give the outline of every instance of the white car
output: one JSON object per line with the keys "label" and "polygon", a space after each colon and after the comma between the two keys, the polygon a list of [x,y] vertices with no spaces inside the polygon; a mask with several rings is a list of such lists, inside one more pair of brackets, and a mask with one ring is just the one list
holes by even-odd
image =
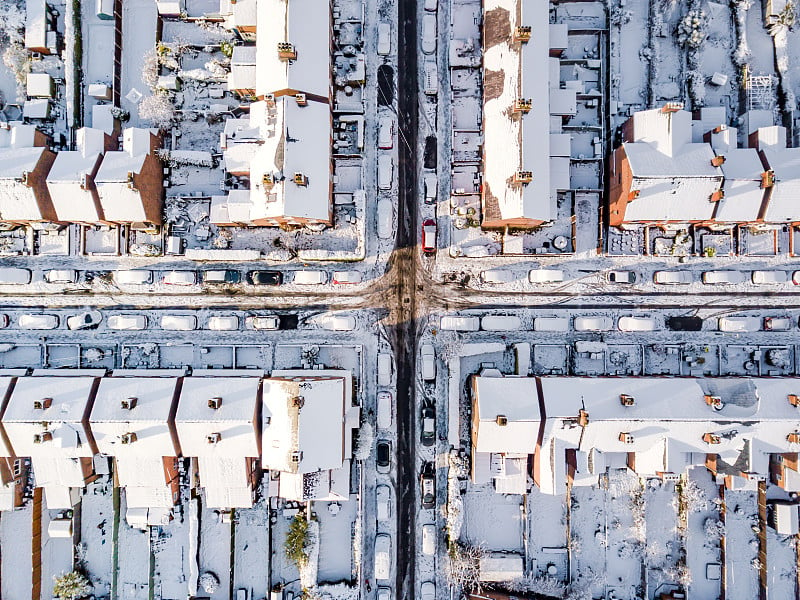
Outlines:
{"label": "white car", "polygon": [[595,331],[593,332],[609,331],[612,327],[612,320],[610,317],[602,316],[581,316],[575,317],[574,324],[574,329],[577,331]]}
{"label": "white car", "polygon": [[394,127],[394,121],[393,117],[389,115],[380,116],[378,128],[378,148],[383,149],[390,149],[393,147]]}
{"label": "white car", "polygon": [[147,318],[142,315],[114,315],[108,318],[108,328],[114,330],[144,330],[147,326]]}
{"label": "white car", "polygon": [[388,391],[379,391],[377,395],[377,415],[376,419],[378,429],[389,429],[391,426],[393,413],[392,394]]}
{"label": "white car", "polygon": [[121,270],[113,272],[113,279],[116,284],[121,285],[144,285],[152,282],[152,272],[148,270]]}
{"label": "white car", "polygon": [[793,320],[788,317],[764,317],[764,330],[769,331],[787,331],[793,328]]}
{"label": "white car", "polygon": [[427,60],[424,62],[423,69],[424,79],[423,92],[427,95],[437,95],[439,90],[438,67],[435,60]]}
{"label": "white car", "polygon": [[436,380],[436,366],[435,351],[433,345],[429,344],[423,344],[421,348],[422,376],[423,380],[428,381]]}
{"label": "white car", "polygon": [[440,330],[461,331],[478,331],[480,328],[480,320],[478,317],[456,316],[443,316],[440,320]]}
{"label": "white car", "polygon": [[375,539],[374,574],[376,581],[385,581],[390,579],[392,559],[391,556],[391,537],[387,534],[383,533],[377,535]]}
{"label": "white car", "polygon": [[32,274],[30,270],[21,268],[5,267],[0,269],[0,284],[26,284],[30,283]]}
{"label": "white car", "polygon": [[391,200],[384,198],[379,198],[377,204],[376,214],[377,228],[377,234],[380,239],[387,239],[391,237],[393,232],[393,208]]}
{"label": "white car", "polygon": [[356,284],[362,282],[362,275],[361,271],[351,270],[349,271],[334,271],[332,277],[332,284]]}
{"label": "white car", "polygon": [[180,285],[182,286],[193,285],[197,283],[197,275],[195,271],[171,271],[164,273],[162,280],[163,284],[174,285]]}
{"label": "white car", "polygon": [[379,386],[387,386],[391,385],[392,379],[392,355],[389,353],[382,353],[378,353],[377,362],[377,382]]}
{"label": "white car", "polygon": [[377,54],[383,56],[389,55],[391,52],[391,24],[386,22],[379,22],[378,26],[377,49]]}
{"label": "white car", "polygon": [[434,524],[424,524],[422,527],[422,548],[423,554],[430,556],[434,555],[436,550],[436,529]]}
{"label": "white car", "polygon": [[754,316],[735,316],[731,317],[721,317],[719,320],[719,330],[724,332],[747,333],[759,331],[761,330],[761,319]]}
{"label": "white car", "polygon": [[19,317],[18,324],[21,329],[40,330],[51,330],[57,328],[59,323],[59,319],[56,315],[40,314],[24,314]]}
{"label": "white car", "polygon": [[522,327],[522,323],[519,317],[512,315],[488,315],[481,318],[481,329],[485,331],[519,331]]}
{"label": "white car", "polygon": [[529,283],[559,283],[564,281],[565,275],[563,271],[554,269],[535,269],[529,271],[528,276]]}
{"label": "white car", "polygon": [[389,486],[383,484],[376,487],[377,513],[377,521],[388,521],[391,517],[391,507],[390,500],[391,494]]}
{"label": "white car", "polygon": [[482,271],[480,274],[480,278],[481,282],[491,284],[509,283],[514,281],[514,275],[512,271],[503,269],[492,269],[490,270]]}
{"label": "white car", "polygon": [[179,331],[186,331],[195,330],[197,325],[197,318],[193,315],[163,315],[160,322],[161,329]]}
{"label": "white car", "polygon": [[626,316],[620,318],[618,322],[618,327],[620,331],[630,332],[645,331],[656,331],[656,321],[653,317],[639,316]]}
{"label": "white car", "polygon": [[436,11],[438,7],[438,0],[425,0],[424,3],[424,10],[432,12]]}
{"label": "white car", "polygon": [[280,326],[280,319],[276,316],[249,316],[251,317],[246,317],[245,322],[246,327],[257,330],[277,330]]}
{"label": "white car", "polygon": [[209,330],[220,331],[231,331],[239,329],[239,320],[237,316],[211,316],[207,322],[207,327]]}
{"label": "white car", "polygon": [[781,284],[788,282],[788,276],[787,272],[778,270],[756,270],[752,272],[751,277],[752,283],[758,285]]}
{"label": "white car", "polygon": [[420,600],[436,600],[436,593],[435,582],[427,581],[422,583],[420,589]]}
{"label": "white car", "polygon": [[675,270],[673,271],[655,271],[653,278],[655,283],[665,285],[686,285],[691,284],[693,279],[691,271],[681,270]]}
{"label": "white car", "polygon": [[321,285],[327,283],[327,272],[320,270],[299,270],[294,272],[293,283],[299,285]]}
{"label": "white car", "polygon": [[67,325],[68,329],[73,330],[89,329],[99,325],[103,317],[100,311],[93,310],[73,315],[67,318]]}
{"label": "white car", "polygon": [[325,315],[316,321],[320,327],[332,331],[351,331],[355,329],[356,325],[355,317],[346,315]]}
{"label": "white car", "polygon": [[391,588],[385,587],[379,587],[377,591],[376,600],[392,600],[392,593]]}
{"label": "white car", "polygon": [[745,281],[745,274],[739,271],[729,270],[718,270],[716,271],[707,271],[702,273],[702,283],[709,285],[716,285],[720,284],[724,285],[741,283]]}
{"label": "white car", "polygon": [[49,270],[44,272],[44,278],[47,283],[73,283],[77,282],[78,276],[78,272],[74,270]]}
{"label": "white car", "polygon": [[422,51],[426,54],[432,54],[436,51],[437,39],[437,20],[436,15],[427,14],[423,16],[422,27]]}
{"label": "white car", "polygon": [[534,325],[533,327],[534,331],[549,332],[565,332],[569,330],[569,317],[536,317],[534,320]]}
{"label": "white car", "polygon": [[438,196],[438,178],[436,173],[425,173],[423,176],[425,191],[425,202],[428,204],[432,204],[436,203]]}
{"label": "white car", "polygon": [[393,178],[393,162],[391,154],[380,154],[378,158],[378,190],[389,190],[392,188]]}

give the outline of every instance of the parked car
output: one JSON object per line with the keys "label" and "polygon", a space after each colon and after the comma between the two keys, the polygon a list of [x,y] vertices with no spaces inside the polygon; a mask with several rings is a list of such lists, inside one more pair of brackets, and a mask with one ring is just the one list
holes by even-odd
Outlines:
{"label": "parked car", "polygon": [[574,329],[577,331],[596,331],[594,332],[609,331],[612,327],[612,318],[605,316],[579,316],[574,318]]}
{"label": "parked car", "polygon": [[276,316],[250,316],[245,318],[245,326],[252,329],[259,330],[277,330],[280,326],[280,319]]}
{"label": "parked car", "polygon": [[376,502],[377,506],[376,515],[378,521],[388,521],[391,517],[391,506],[390,501],[391,495],[391,491],[388,485],[381,484],[376,487]]}
{"label": "parked car", "polygon": [[379,386],[387,386],[391,385],[392,379],[392,354],[385,352],[379,352],[377,359],[377,382]]}
{"label": "parked car", "polygon": [[202,272],[202,282],[206,284],[238,284],[241,280],[241,272],[234,270],[208,270]]}
{"label": "parked car", "polygon": [[391,237],[393,232],[393,208],[391,200],[384,198],[379,198],[377,202],[376,214],[377,226],[377,234],[380,239],[387,239]]}
{"label": "parked car", "polygon": [[423,71],[423,92],[427,95],[437,95],[439,90],[439,83],[437,62],[434,59],[424,60]]}
{"label": "parked car", "polygon": [[424,381],[431,381],[436,379],[436,366],[435,351],[433,345],[429,344],[423,344],[421,347],[422,377]]}
{"label": "parked car", "polygon": [[0,329],[7,328],[10,322],[9,316],[6,314],[0,314]]}
{"label": "parked car", "polygon": [[492,269],[480,272],[480,278],[481,282],[490,284],[501,283],[509,283],[513,281],[515,277],[512,271],[504,269]]}
{"label": "parked car", "polygon": [[423,175],[424,189],[425,204],[436,204],[438,197],[438,178],[436,172],[432,173],[426,173]]}
{"label": "parked car", "polygon": [[609,282],[614,283],[618,283],[631,284],[635,283],[637,278],[636,273],[632,271],[622,270],[612,270],[607,273],[606,277]]}
{"label": "parked car", "polygon": [[356,284],[362,282],[362,272],[354,270],[350,270],[348,271],[334,271],[332,275],[332,280],[333,284]]}
{"label": "parked car", "polygon": [[392,559],[391,554],[391,539],[388,534],[382,533],[375,536],[374,576],[377,581],[385,581],[390,580]]}
{"label": "parked car", "polygon": [[189,285],[193,285],[197,283],[197,273],[194,271],[168,271],[163,274],[162,281],[164,284],[185,286]]}
{"label": "parked car", "polygon": [[78,271],[69,269],[63,270],[54,269],[45,271],[44,275],[44,279],[47,283],[56,284],[76,283],[78,279]]}
{"label": "parked car", "polygon": [[112,278],[117,285],[144,285],[152,282],[152,271],[146,270],[119,270],[114,272]]}
{"label": "parked car", "polygon": [[461,331],[478,331],[480,328],[480,320],[478,317],[456,316],[443,316],[440,320],[440,329],[444,330]]}
{"label": "parked car", "polygon": [[391,27],[390,23],[384,22],[379,22],[377,30],[378,35],[377,40],[377,54],[383,56],[389,55],[391,52]]}
{"label": "parked car", "polygon": [[421,418],[422,424],[421,437],[421,441],[424,446],[432,446],[435,442],[435,412],[433,408],[429,406],[427,406],[422,409]]}
{"label": "parked car", "polygon": [[387,391],[379,391],[377,395],[377,425],[379,429],[389,429],[392,423],[393,409],[393,400],[391,392]]}
{"label": "parked car", "polygon": [[251,271],[247,273],[247,282],[254,285],[280,286],[283,282],[283,274],[279,271],[259,270],[257,271]]}
{"label": "parked car", "polygon": [[522,329],[522,323],[520,317],[513,315],[488,315],[481,318],[481,329],[485,331],[516,331]]}
{"label": "parked car", "polygon": [[391,588],[385,587],[379,587],[377,591],[377,597],[376,595],[377,600],[392,600],[392,592]]}
{"label": "parked car", "polygon": [[788,276],[787,272],[778,270],[754,270],[751,275],[752,283],[758,285],[783,284],[788,281]]}
{"label": "parked car", "polygon": [[380,441],[377,443],[376,456],[376,464],[378,473],[386,474],[389,473],[391,465],[391,445],[389,441]]}
{"label": "parked car", "polygon": [[437,246],[437,227],[436,222],[432,219],[427,219],[423,221],[421,234],[422,244],[422,251],[426,254],[432,254],[436,252]]}
{"label": "parked car", "polygon": [[333,331],[351,331],[355,329],[356,325],[355,317],[349,315],[327,314],[320,317],[315,321],[321,328]]}
{"label": "parked car", "polygon": [[427,509],[431,509],[435,507],[435,498],[436,494],[435,489],[435,470],[432,462],[426,462],[423,466],[420,476],[421,503],[423,508]]}
{"label": "parked car", "polygon": [[101,311],[91,310],[68,317],[66,322],[68,329],[73,330],[93,329],[101,323],[103,317]]}
{"label": "parked car", "polygon": [[692,283],[693,279],[691,271],[681,270],[676,270],[672,271],[655,271],[653,278],[655,283],[665,285],[687,285]]}
{"label": "parked car", "polygon": [[197,318],[193,315],[165,315],[161,317],[160,324],[162,330],[186,331],[195,330],[197,326]]}
{"label": "parked car", "polygon": [[292,282],[297,285],[321,285],[326,283],[328,277],[327,272],[320,270],[298,270],[294,272]]}
{"label": "parked car", "polygon": [[107,323],[109,329],[116,330],[144,330],[147,326],[147,318],[142,315],[114,315],[109,317]]}
{"label": "parked car", "polygon": [[793,328],[793,321],[788,317],[764,317],[764,330],[769,331],[787,331]]}
{"label": "parked car", "polygon": [[18,320],[18,325],[20,329],[39,330],[51,330],[57,328],[59,323],[59,319],[57,315],[41,314],[22,314]]}
{"label": "parked car", "polygon": [[436,528],[434,524],[423,524],[422,529],[422,551],[424,555],[431,556],[435,554],[436,548]]}
{"label": "parked car", "polygon": [[425,0],[424,3],[424,10],[432,12],[436,12],[438,5],[438,0]]}
{"label": "parked car", "polygon": [[391,154],[383,153],[378,156],[378,168],[377,185],[379,190],[389,190],[392,188],[393,180],[393,162]]}
{"label": "parked car", "polygon": [[656,321],[653,317],[641,316],[626,316],[619,318],[618,327],[620,331],[631,332],[656,331]]}
{"label": "parked car", "polygon": [[32,275],[30,270],[22,268],[6,267],[0,269],[0,284],[8,285],[9,284],[26,284],[30,283]]}
{"label": "parked car", "polygon": [[533,327],[534,331],[551,332],[565,332],[569,330],[569,317],[536,317],[534,320]]}
{"label": "parked car", "polygon": [[565,275],[563,271],[555,269],[534,269],[529,271],[528,276],[529,283],[556,283],[563,282],[565,278]]}
{"label": "parked car", "polygon": [[673,331],[701,331],[703,322],[702,318],[694,316],[686,316],[684,317],[667,317],[666,322],[667,328]]}
{"label": "parked car", "polygon": [[420,600],[436,600],[436,592],[435,583],[431,581],[426,581],[421,584],[420,591]]}
{"label": "parked car", "polygon": [[734,316],[730,317],[721,317],[718,322],[720,331],[729,332],[746,333],[760,331],[762,322],[760,318],[753,316]]}
{"label": "parked car", "polygon": [[427,14],[423,16],[422,27],[422,51],[426,54],[432,54],[436,51],[437,39],[437,22],[436,15]]}
{"label": "parked car", "polygon": [[378,129],[378,148],[383,149],[390,149],[393,147],[394,129],[394,118],[390,115],[384,115],[379,118]]}
{"label": "parked car", "polygon": [[239,329],[239,320],[237,316],[211,316],[207,322],[207,329],[215,331],[233,331]]}
{"label": "parked car", "polygon": [[716,270],[714,271],[707,271],[702,273],[702,283],[710,285],[716,285],[720,284],[725,285],[741,283],[745,281],[745,274],[739,271],[729,270]]}

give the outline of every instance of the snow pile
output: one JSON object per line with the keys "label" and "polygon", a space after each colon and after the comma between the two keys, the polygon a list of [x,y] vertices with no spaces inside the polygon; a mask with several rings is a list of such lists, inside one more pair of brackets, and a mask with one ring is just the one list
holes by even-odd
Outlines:
{"label": "snow pile", "polygon": [[371,423],[364,421],[360,426],[353,456],[357,460],[365,460],[369,458],[374,444],[374,429]]}
{"label": "snow pile", "polygon": [[707,18],[704,11],[695,9],[696,10],[690,10],[678,24],[677,33],[678,44],[692,48],[696,48],[700,47],[706,38],[705,26],[707,25]]}
{"label": "snow pile", "polygon": [[306,542],[304,548],[306,555],[306,559],[298,568],[300,575],[301,588],[308,590],[313,588],[317,582],[317,578],[319,551],[319,523],[315,520],[311,520],[308,524]]}
{"label": "snow pile", "polygon": [[332,585],[328,585],[316,587],[307,591],[304,597],[308,600],[357,600],[361,597],[358,587],[352,587],[342,583]]}
{"label": "snow pile", "polygon": [[565,598],[567,591],[566,585],[554,578],[550,577],[536,577],[532,578],[525,578],[512,581],[506,586],[510,592],[525,594],[534,594],[542,596],[557,598]]}
{"label": "snow pile", "polygon": [[215,573],[208,572],[204,572],[199,578],[198,582],[200,587],[207,593],[212,594],[216,592],[219,588],[219,580]]}

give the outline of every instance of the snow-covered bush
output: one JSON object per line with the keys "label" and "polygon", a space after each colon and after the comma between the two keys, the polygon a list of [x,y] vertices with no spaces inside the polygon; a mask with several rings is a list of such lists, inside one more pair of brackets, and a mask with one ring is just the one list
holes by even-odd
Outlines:
{"label": "snow-covered bush", "polygon": [[558,598],[563,598],[566,593],[566,585],[555,578],[546,576],[544,577],[530,577],[513,580],[505,586],[508,591],[523,594],[534,594]]}
{"label": "snow-covered bush", "polygon": [[708,539],[712,541],[719,541],[724,534],[725,530],[725,526],[723,522],[718,519],[710,517],[705,520],[704,527],[705,534]]}
{"label": "snow-covered bush", "polygon": [[205,572],[199,577],[198,582],[199,586],[207,593],[212,594],[219,590],[220,583],[218,577],[214,573],[210,572]]}
{"label": "snow-covered bush", "polygon": [[3,54],[3,64],[13,72],[17,85],[17,95],[19,100],[23,102],[26,97],[26,90],[27,76],[31,69],[31,61],[26,50],[22,44],[16,43],[11,43],[5,50]]}
{"label": "snow-covered bush", "polygon": [[448,551],[449,559],[446,566],[445,573],[448,583],[456,588],[480,591],[481,587],[480,568],[480,560],[487,554],[481,546],[472,546],[459,542],[451,542]]}
{"label": "snow-covered bush", "polygon": [[306,560],[300,565],[298,565],[301,587],[305,590],[311,589],[316,585],[318,576],[319,544],[319,523],[313,520],[308,523],[306,541],[304,549]]}
{"label": "snow-covered bush", "polygon": [[287,557],[290,560],[299,568],[307,562],[306,545],[308,540],[309,524],[307,519],[304,513],[300,512],[295,516],[290,525],[284,544],[284,550]]}
{"label": "snow-covered bush", "polygon": [[354,458],[357,460],[366,460],[370,456],[374,442],[374,429],[371,423],[364,421],[360,425],[354,451]]}
{"label": "snow-covered bush", "polygon": [[58,576],[54,576],[53,596],[65,600],[76,600],[84,597],[88,595],[91,589],[91,584],[85,576],[75,571],[68,573],[63,573]]}
{"label": "snow-covered bush", "polygon": [[680,486],[681,501],[688,514],[697,512],[701,512],[709,508],[709,503],[708,498],[704,490],[698,486],[693,480],[687,480],[684,484]]}
{"label": "snow-covered bush", "polygon": [[160,129],[167,129],[172,123],[175,117],[175,110],[173,104],[167,96],[160,94],[153,94],[142,99],[138,105],[138,109],[140,118],[149,121],[156,127]]}
{"label": "snow-covered bush", "polygon": [[25,26],[26,15],[21,6],[14,2],[4,2],[0,4],[0,42],[5,43],[15,43],[22,42],[24,38],[23,33]]}
{"label": "snow-covered bush", "polygon": [[151,90],[155,89],[159,78],[159,59],[154,48],[146,51],[143,57],[143,61],[141,73],[141,78],[144,83],[149,86]]}
{"label": "snow-covered bush", "polygon": [[679,23],[676,32],[678,43],[683,46],[697,48],[705,41],[706,37],[705,28],[707,24],[707,18],[704,11],[695,9],[688,12]]}

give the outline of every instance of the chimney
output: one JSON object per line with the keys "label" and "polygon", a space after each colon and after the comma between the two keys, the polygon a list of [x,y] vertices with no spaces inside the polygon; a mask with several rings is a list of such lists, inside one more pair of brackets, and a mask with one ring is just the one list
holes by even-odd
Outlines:
{"label": "chimney", "polygon": [[523,25],[515,28],[513,35],[513,42],[526,43],[531,40],[531,35],[532,27]]}
{"label": "chimney", "polygon": [[634,438],[632,434],[625,432],[620,432],[618,437],[619,441],[626,444],[630,444],[634,443]]}
{"label": "chimney", "polygon": [[764,189],[772,187],[775,182],[774,170],[769,170],[761,173],[761,177],[762,181],[761,184],[761,188]]}
{"label": "chimney", "polygon": [[711,163],[713,167],[718,167],[722,166],[725,162],[725,160],[726,160],[724,155],[718,155],[711,159]]}
{"label": "chimney", "polygon": [[533,175],[531,171],[519,170],[515,172],[513,182],[520,184],[527,184],[532,181]]}
{"label": "chimney", "polygon": [[131,410],[137,406],[138,400],[136,397],[130,397],[121,401],[121,409]]}
{"label": "chimney", "polygon": [[51,431],[45,431],[40,434],[34,434],[34,438],[33,440],[34,444],[39,444],[48,442],[53,440],[53,436]]}
{"label": "chimney", "polygon": [[292,398],[292,406],[299,409],[303,407],[304,405],[304,397],[302,396],[296,396]]}
{"label": "chimney", "polygon": [[293,181],[296,185],[304,187],[308,185],[308,180],[306,176],[301,172],[296,172],[293,176]]}
{"label": "chimney", "polygon": [[638,198],[640,193],[640,190],[636,189],[638,190],[631,190],[628,195],[628,200],[629,202],[634,200]]}
{"label": "chimney", "polygon": [[709,199],[711,203],[712,202],[717,202],[721,201],[724,197],[724,191],[723,189],[719,189],[712,193]]}
{"label": "chimney", "polygon": [[684,109],[684,105],[682,102],[667,102],[661,107],[661,112],[665,114],[669,114],[677,112]]}
{"label": "chimney", "polygon": [[620,401],[621,405],[627,407],[634,406],[635,402],[635,400],[633,396],[626,394],[620,394]]}
{"label": "chimney", "polygon": [[295,99],[298,106],[303,107],[307,106],[308,102],[307,103],[307,98],[305,93],[299,93],[295,94]]}
{"label": "chimney", "polygon": [[296,50],[293,44],[288,42],[280,42],[277,46],[278,56],[280,60],[296,60],[297,54]]}
{"label": "chimney", "polygon": [[208,444],[216,444],[220,442],[221,440],[221,435],[219,432],[215,432],[206,436],[206,440]]}
{"label": "chimney", "polygon": [[722,124],[715,127],[712,131],[712,133],[716,134],[721,133],[727,130],[728,126],[726,124]]}
{"label": "chimney", "polygon": [[790,404],[795,407],[800,407],[800,397],[796,394],[789,394],[787,397]]}
{"label": "chimney", "polygon": [[589,416],[588,412],[580,408],[578,418],[578,424],[582,427],[586,427],[589,422]]}
{"label": "chimney", "polygon": [[718,396],[708,395],[704,395],[704,399],[706,404],[715,410],[720,410],[723,408],[723,404],[722,399]]}
{"label": "chimney", "polygon": [[713,445],[714,444],[720,444],[721,441],[719,436],[712,433],[705,433],[702,438],[705,443]]}
{"label": "chimney", "polygon": [[125,445],[133,444],[138,438],[136,432],[130,432],[122,435],[121,438],[121,443]]}
{"label": "chimney", "polygon": [[517,98],[514,102],[512,109],[512,114],[517,115],[522,114],[526,114],[531,111],[532,105],[532,100],[529,98]]}
{"label": "chimney", "polygon": [[208,400],[207,404],[210,409],[216,410],[220,408],[222,404],[222,398],[220,397],[215,397],[208,399]]}
{"label": "chimney", "polygon": [[40,410],[44,410],[49,409],[52,405],[53,398],[42,398],[44,399],[34,401],[34,409]]}
{"label": "chimney", "polygon": [[271,108],[275,107],[275,95],[271,93],[264,95],[264,99],[267,106]]}
{"label": "chimney", "polygon": [[502,427],[507,426],[508,422],[508,420],[507,416],[503,415],[497,415],[495,420],[497,425]]}
{"label": "chimney", "polygon": [[796,431],[787,435],[787,441],[790,443],[796,443],[794,444],[800,443],[800,432]]}

